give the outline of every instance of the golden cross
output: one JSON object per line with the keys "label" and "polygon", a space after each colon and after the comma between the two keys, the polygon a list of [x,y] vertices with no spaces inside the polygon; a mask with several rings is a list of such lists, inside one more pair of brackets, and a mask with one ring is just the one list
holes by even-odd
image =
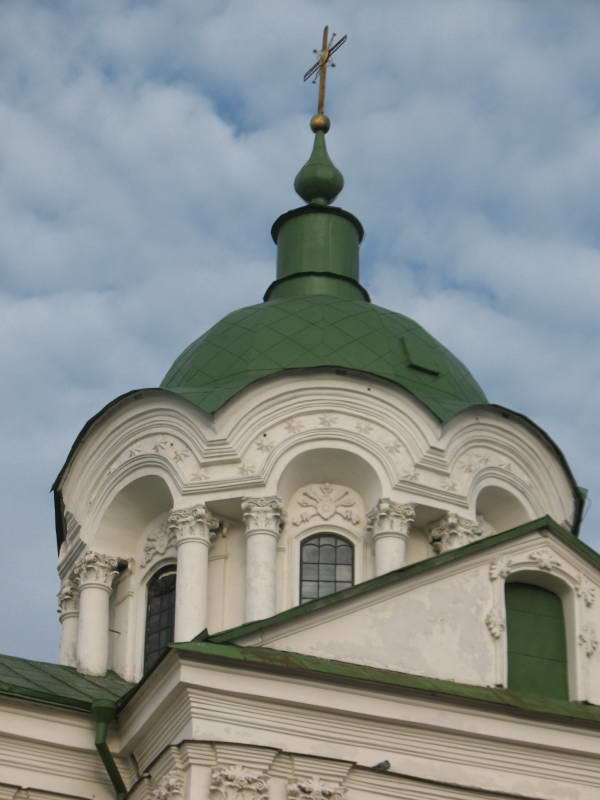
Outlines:
{"label": "golden cross", "polygon": [[319,86],[317,112],[319,114],[324,114],[325,100],[326,76],[326,71],[328,66],[335,67],[335,65],[331,60],[332,55],[344,44],[347,39],[347,35],[345,35],[334,44],[335,34],[334,32],[329,40],[328,25],[323,29],[322,48],[320,51],[314,50],[313,53],[318,53],[319,57],[315,63],[304,75],[304,82],[313,76],[313,83],[316,83],[318,74]]}

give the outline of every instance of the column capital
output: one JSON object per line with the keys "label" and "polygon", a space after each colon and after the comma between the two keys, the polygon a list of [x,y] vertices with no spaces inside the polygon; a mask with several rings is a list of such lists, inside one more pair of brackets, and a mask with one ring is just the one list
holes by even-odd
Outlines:
{"label": "column capital", "polygon": [[367,528],[373,539],[383,536],[394,535],[404,537],[408,536],[410,526],[415,518],[415,505],[411,503],[400,504],[387,498],[381,498],[367,516]]}
{"label": "column capital", "polygon": [[326,783],[319,777],[310,777],[297,780],[288,781],[287,794],[289,800],[344,800],[347,790],[341,784],[335,783]]}
{"label": "column capital", "polygon": [[79,612],[79,579],[74,570],[62,578],[60,588],[57,596],[58,600],[58,611],[60,621],[69,616],[77,615]]}
{"label": "column capital", "polygon": [[176,536],[176,543],[178,547],[186,542],[196,541],[209,546],[215,538],[220,521],[210,514],[203,502],[187,508],[171,510],[168,517],[168,528]]}
{"label": "column capital", "polygon": [[74,567],[73,572],[77,579],[80,590],[93,586],[110,591],[114,578],[118,573],[119,559],[108,555],[99,553],[92,551],[86,551],[77,560]]}
{"label": "column capital", "polygon": [[246,537],[258,533],[270,534],[278,539],[280,535],[285,519],[282,501],[277,496],[257,498],[249,497],[242,498],[241,506],[245,527]]}

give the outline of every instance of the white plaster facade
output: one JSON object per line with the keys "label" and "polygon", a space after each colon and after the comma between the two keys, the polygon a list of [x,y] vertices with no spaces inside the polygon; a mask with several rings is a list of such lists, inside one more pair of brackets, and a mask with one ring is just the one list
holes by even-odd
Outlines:
{"label": "white plaster facade", "polygon": [[[416,568],[374,589],[240,636],[236,643],[484,687],[506,687],[505,582],[522,578],[549,588],[562,598],[568,634],[570,699],[599,705],[600,574],[589,560],[544,529],[462,556],[459,548],[547,514],[570,527],[576,513],[571,478],[558,454],[538,430],[521,418],[491,407],[472,408],[443,426],[406,391],[369,378],[317,373],[273,378],[246,389],[211,419],[186,401],[162,390],[137,391],[107,409],[85,431],[60,478],[66,534],[59,554],[61,661],[94,678],[110,668],[130,682],[142,678],[148,580],[164,565],[177,565],[176,638],[186,642],[206,628],[212,634],[298,606],[301,542],[318,533],[336,533],[353,544],[355,585],[410,564]],[[171,650],[125,705],[108,741],[132,800],[251,800],[365,800],[369,798],[471,798],[514,797],[589,800],[600,790],[600,740],[594,727],[581,720],[537,719],[474,702],[359,683],[197,657],[188,651]],[[111,798],[115,793],[94,747],[94,727],[89,715],[15,698],[0,700],[0,798]],[[455,551],[460,555],[431,569],[417,569],[426,558]],[[372,769],[388,760],[388,770]]]}

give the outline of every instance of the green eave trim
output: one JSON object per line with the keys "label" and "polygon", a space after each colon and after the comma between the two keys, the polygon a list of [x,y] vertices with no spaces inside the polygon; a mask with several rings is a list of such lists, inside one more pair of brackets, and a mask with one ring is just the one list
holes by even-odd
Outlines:
{"label": "green eave trim", "polygon": [[600,570],[600,555],[558,524],[549,515],[509,530],[428,559],[417,562],[356,585],[350,588],[287,610],[266,619],[244,624],[209,637],[210,641],[218,643],[231,642],[265,629],[317,612],[322,609],[366,594],[461,560],[475,554],[489,550],[542,529],[546,530],[587,561],[595,568]]}
{"label": "green eave trim", "polygon": [[290,652],[261,647],[244,647],[228,644],[218,644],[208,641],[172,644],[171,648],[182,655],[209,662],[254,669],[266,670],[286,675],[293,674],[310,679],[332,681],[337,685],[344,683],[388,691],[394,690],[430,698],[484,704],[492,711],[499,711],[531,716],[553,717],[563,721],[571,721],[600,724],[600,707],[572,702],[539,697],[521,695],[505,689],[477,686],[421,676]]}

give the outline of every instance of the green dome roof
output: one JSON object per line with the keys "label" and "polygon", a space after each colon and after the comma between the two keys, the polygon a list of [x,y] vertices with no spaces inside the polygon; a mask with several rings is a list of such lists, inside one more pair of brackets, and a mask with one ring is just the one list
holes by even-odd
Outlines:
{"label": "green dome roof", "polygon": [[259,379],[294,369],[340,368],[364,373],[388,380],[404,388],[424,403],[443,422],[468,406],[487,402],[485,395],[465,366],[417,323],[402,315],[371,304],[363,299],[346,299],[331,295],[312,295],[271,300],[232,312],[188,347],[175,362],[164,379],[162,387],[182,395],[208,413],[212,413],[243,389]]}
{"label": "green dome roof", "polygon": [[308,204],[281,215],[272,227],[272,236],[277,245],[277,277],[266,292],[263,303],[234,311],[194,342],[177,358],[160,387],[182,395],[208,413],[213,413],[243,389],[260,379],[291,370],[322,369],[342,369],[382,378],[406,389],[422,402],[443,422],[468,406],[487,402],[485,395],[466,368],[452,354],[411,319],[370,303],[369,295],[359,282],[359,247],[364,233],[360,222],[349,212],[329,205],[343,186],[343,177],[330,160],[325,143],[324,129],[316,132],[312,154],[296,178],[295,188]]}

